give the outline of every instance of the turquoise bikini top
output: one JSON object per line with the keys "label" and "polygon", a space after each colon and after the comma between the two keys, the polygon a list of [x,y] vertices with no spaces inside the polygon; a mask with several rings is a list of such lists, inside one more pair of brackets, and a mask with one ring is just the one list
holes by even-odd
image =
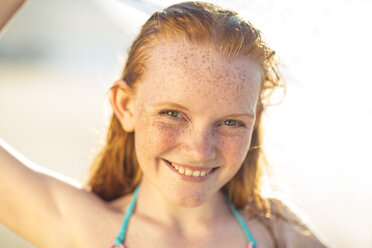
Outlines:
{"label": "turquoise bikini top", "polygon": [[[109,248],[114,248],[118,247],[122,248],[126,248],[124,244],[125,235],[126,233],[130,218],[133,212],[136,202],[138,194],[139,188],[139,184],[134,191],[134,194],[130,203],[128,211],[125,214],[122,224],[120,232],[115,240]],[[259,248],[243,219],[233,204],[229,199],[225,193],[224,192],[224,197],[228,206],[242,228],[246,236],[248,241],[248,245],[247,248]]]}

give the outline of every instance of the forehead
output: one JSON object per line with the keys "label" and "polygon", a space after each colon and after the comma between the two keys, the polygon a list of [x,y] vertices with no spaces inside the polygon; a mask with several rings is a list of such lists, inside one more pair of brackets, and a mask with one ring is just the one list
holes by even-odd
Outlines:
{"label": "forehead", "polygon": [[168,100],[177,100],[181,102],[189,102],[202,97],[215,101],[217,100],[232,104],[238,101],[248,101],[255,102],[260,87],[261,77],[260,67],[257,64],[246,57],[237,57],[229,58],[207,46],[196,45],[185,41],[165,41],[158,44],[151,49],[148,59],[145,65],[145,71],[141,80],[145,90],[152,97],[161,101],[164,97]]}

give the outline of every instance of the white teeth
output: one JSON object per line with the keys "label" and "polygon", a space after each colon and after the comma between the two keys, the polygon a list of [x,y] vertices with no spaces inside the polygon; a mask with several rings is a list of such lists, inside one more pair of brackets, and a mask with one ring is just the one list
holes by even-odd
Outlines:
{"label": "white teeth", "polygon": [[191,170],[186,168],[185,173],[186,176],[188,176],[192,175],[192,171]]}
{"label": "white teeth", "polygon": [[202,172],[198,171],[193,171],[192,176],[196,177],[200,176],[200,173]]}
{"label": "white teeth", "polygon": [[206,171],[205,170],[201,171],[198,170],[194,171],[188,168],[185,168],[181,166],[173,164],[172,162],[168,161],[170,165],[178,171],[178,173],[183,175],[197,177],[203,177],[209,174],[212,170],[213,169],[210,169]]}

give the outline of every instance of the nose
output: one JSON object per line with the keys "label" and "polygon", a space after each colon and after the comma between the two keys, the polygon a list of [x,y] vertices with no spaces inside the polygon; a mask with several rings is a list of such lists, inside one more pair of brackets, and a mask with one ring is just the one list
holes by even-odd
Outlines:
{"label": "nose", "polygon": [[180,148],[181,152],[187,159],[196,163],[210,161],[215,159],[217,154],[217,147],[216,140],[212,132],[207,130],[203,131],[196,131],[195,129],[185,133],[184,137],[182,137]]}

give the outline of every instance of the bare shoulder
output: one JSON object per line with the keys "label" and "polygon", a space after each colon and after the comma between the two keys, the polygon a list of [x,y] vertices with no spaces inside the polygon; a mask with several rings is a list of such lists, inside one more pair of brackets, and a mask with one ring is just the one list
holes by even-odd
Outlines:
{"label": "bare shoulder", "polygon": [[326,247],[316,236],[309,226],[310,226],[309,222],[305,220],[304,216],[293,205],[278,199],[270,199],[270,202],[272,214],[269,216],[251,216],[246,208],[239,211],[246,222],[253,236],[261,247],[275,247],[298,248],[322,248]]}
{"label": "bare shoulder", "polygon": [[275,233],[280,237],[282,237],[285,247],[292,248],[302,247],[303,248],[322,248],[326,247],[316,236],[313,231],[309,220],[307,220],[303,213],[292,204],[284,201],[280,199],[271,199],[270,202],[271,203],[273,228]]}

